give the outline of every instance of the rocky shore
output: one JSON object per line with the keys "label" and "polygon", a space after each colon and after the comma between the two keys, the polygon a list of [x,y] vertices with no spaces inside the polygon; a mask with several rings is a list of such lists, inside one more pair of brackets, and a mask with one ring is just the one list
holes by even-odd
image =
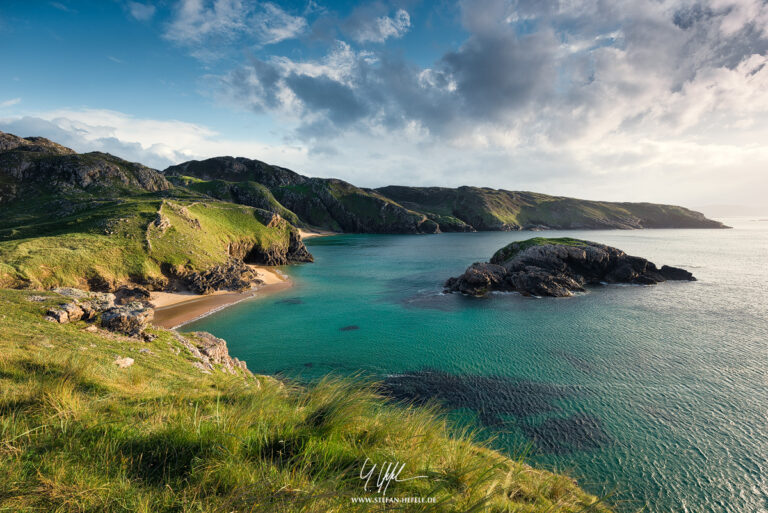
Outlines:
{"label": "rocky shore", "polygon": [[[52,291],[62,298],[60,305],[46,310],[45,319],[53,323],[66,324],[82,321],[86,323],[85,331],[108,333],[125,336],[149,343],[158,337],[150,331],[157,329],[150,324],[154,315],[154,309],[148,301],[150,295],[145,289],[124,287],[113,293],[92,292],[73,288],[59,288]],[[217,368],[235,375],[240,371],[250,374],[245,362],[229,355],[226,341],[205,332],[197,332],[182,334],[172,331],[173,335],[189,353],[194,366],[206,374]],[[135,362],[133,358],[123,357],[115,360],[115,364],[122,368],[130,367]],[[31,301],[47,301],[46,296],[31,296]]]}
{"label": "rocky shore", "polygon": [[691,273],[683,269],[664,265],[660,268],[643,258],[628,255],[620,249],[593,242],[567,238],[548,239],[544,238],[534,238],[512,243],[497,251],[488,262],[472,264],[462,275],[450,278],[445,284],[445,291],[478,296],[494,291],[518,292],[528,296],[566,297],[585,290],[585,286],[606,283],[623,283],[649,285],[671,280],[696,281]]}

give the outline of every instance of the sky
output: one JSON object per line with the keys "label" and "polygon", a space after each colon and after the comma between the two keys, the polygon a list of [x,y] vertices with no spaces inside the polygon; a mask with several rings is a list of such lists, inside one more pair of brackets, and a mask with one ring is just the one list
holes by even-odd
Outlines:
{"label": "sky", "polygon": [[258,159],[312,176],[337,177],[368,188],[392,184],[424,186],[484,186],[613,201],[653,201],[702,208],[727,204],[755,209],[765,207],[768,188],[768,0],[434,0],[254,2],[242,0],[78,1],[3,0],[0,4],[0,130],[22,136],[44,136],[80,151],[104,151],[160,169],[186,160],[232,155]]}

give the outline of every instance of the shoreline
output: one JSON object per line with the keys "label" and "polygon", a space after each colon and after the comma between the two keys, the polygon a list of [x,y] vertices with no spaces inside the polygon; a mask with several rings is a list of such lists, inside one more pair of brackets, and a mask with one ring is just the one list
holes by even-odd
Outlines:
{"label": "shoreline", "polygon": [[298,230],[301,237],[303,239],[328,236],[338,235],[341,234],[337,232],[315,229],[304,229],[300,228]]}
{"label": "shoreline", "polygon": [[[292,280],[278,269],[263,266],[249,265],[257,273],[264,284],[257,288],[243,292],[223,291],[216,291],[211,294],[203,295],[190,292],[152,292],[150,302],[154,308],[154,317],[151,323],[158,327],[168,329],[175,329],[205,317],[246,300],[273,294],[294,286]],[[312,229],[298,229],[302,239],[337,235],[336,232]]]}
{"label": "shoreline", "polygon": [[170,293],[166,292],[153,292],[150,298],[150,302],[155,308],[152,324],[160,328],[175,329],[249,299],[270,295],[289,288],[293,286],[293,281],[278,270],[259,266],[251,266],[265,283],[259,287],[243,292],[219,291],[206,295],[202,295],[185,292]]}

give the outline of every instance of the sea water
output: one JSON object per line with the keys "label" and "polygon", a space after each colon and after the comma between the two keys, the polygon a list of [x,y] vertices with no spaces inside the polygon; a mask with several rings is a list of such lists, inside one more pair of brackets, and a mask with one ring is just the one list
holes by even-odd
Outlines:
{"label": "sea water", "polygon": [[[514,456],[527,449],[532,464],[571,474],[583,487],[628,511],[644,505],[652,512],[768,512],[768,381],[768,220],[732,220],[733,230],[688,230],[499,232],[423,235],[344,235],[308,240],[316,263],[284,268],[296,285],[280,294],[244,302],[183,328],[209,331],[227,340],[231,351],[257,373],[281,373],[310,381],[330,372],[340,374],[365,373],[382,381],[394,397],[419,401],[432,396],[495,437],[495,447]],[[571,298],[528,298],[513,294],[493,294],[481,299],[442,293],[443,282],[512,241],[543,235],[577,237],[611,245],[657,263],[687,268],[699,279],[695,282],[669,282],[653,286],[599,285]]]}

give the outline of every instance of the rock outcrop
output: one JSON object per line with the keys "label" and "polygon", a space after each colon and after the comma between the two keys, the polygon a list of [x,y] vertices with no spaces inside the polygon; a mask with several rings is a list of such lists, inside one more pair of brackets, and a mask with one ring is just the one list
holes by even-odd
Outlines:
{"label": "rock outcrop", "polygon": [[154,315],[154,311],[146,301],[129,298],[143,298],[145,290],[140,289],[119,289],[120,298],[116,306],[116,295],[111,293],[91,292],[73,288],[59,288],[52,290],[72,301],[50,309],[46,312],[46,318],[52,322],[67,323],[82,320],[89,322],[94,322],[99,319],[102,327],[108,330],[136,337],[145,335],[144,331],[148,326]]}
{"label": "rock outcrop", "polygon": [[258,278],[258,274],[240,260],[232,259],[228,263],[215,266],[203,272],[192,272],[182,276],[182,280],[190,290],[198,294],[209,294],[218,290],[245,291],[263,283],[263,281]]}
{"label": "rock outcrop", "polygon": [[536,238],[523,241],[515,242],[497,251],[488,263],[474,263],[460,276],[449,279],[445,284],[446,291],[480,296],[492,291],[514,291],[524,295],[539,296],[565,297],[585,290],[584,286],[605,283],[624,283],[648,285],[671,280],[695,281],[692,274],[686,270],[665,265],[660,269],[644,258],[631,256],[616,248],[592,242],[574,239],[553,239]]}
{"label": "rock outcrop", "polygon": [[40,137],[23,138],[0,132],[0,201],[10,201],[20,196],[25,189],[30,193],[47,190],[53,187],[60,191],[66,191],[72,189],[97,189],[102,195],[117,196],[126,190],[152,192],[164,191],[173,188],[171,184],[160,172],[137,163],[132,163],[106,153],[96,152],[78,154],[70,149]]}
{"label": "rock outcrop", "polygon": [[238,370],[250,375],[252,374],[247,368],[246,363],[229,355],[227,346],[225,341],[214,336],[206,332],[195,332],[183,335],[172,330],[173,335],[187,350],[195,360],[192,364],[206,374],[215,369],[214,365],[220,365],[223,370],[232,374],[237,374]]}
{"label": "rock outcrop", "polygon": [[134,301],[124,305],[116,306],[105,311],[101,315],[101,326],[109,330],[122,333],[131,336],[140,336],[148,326],[154,315],[154,310],[143,302]]}

